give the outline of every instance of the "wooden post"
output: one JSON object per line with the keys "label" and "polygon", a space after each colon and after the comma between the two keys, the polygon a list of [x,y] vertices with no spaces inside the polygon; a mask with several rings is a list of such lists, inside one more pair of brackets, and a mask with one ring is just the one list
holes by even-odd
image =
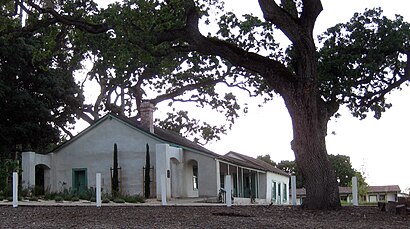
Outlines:
{"label": "wooden post", "polygon": [[225,178],[225,187],[226,193],[225,198],[226,196],[226,201],[227,207],[231,207],[232,205],[232,192],[231,179],[231,175],[226,175]]}
{"label": "wooden post", "polygon": [[97,207],[101,207],[101,173],[96,173],[96,205]]}
{"label": "wooden post", "polygon": [[294,176],[291,176],[291,190],[292,194],[291,192],[292,198],[292,205],[296,206],[295,205],[297,204],[296,193],[296,176],[292,175]]}
{"label": "wooden post", "polygon": [[353,204],[354,206],[358,206],[359,205],[358,202],[358,186],[357,177],[352,177],[352,190],[353,200]]}
{"label": "wooden post", "polygon": [[18,207],[18,176],[17,172],[13,172],[13,208]]}

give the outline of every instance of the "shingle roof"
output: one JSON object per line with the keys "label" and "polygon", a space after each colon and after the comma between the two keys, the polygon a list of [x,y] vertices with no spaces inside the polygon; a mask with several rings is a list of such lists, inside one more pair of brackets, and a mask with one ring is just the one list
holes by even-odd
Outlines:
{"label": "shingle roof", "polygon": [[231,151],[226,154],[217,158],[223,160],[243,166],[252,168],[275,173],[289,177],[290,175],[284,171],[279,169],[268,163],[264,161],[247,156],[236,152]]}
{"label": "shingle roof", "polygon": [[395,192],[399,193],[401,190],[399,186],[397,185],[388,185],[384,186],[369,186],[368,193],[380,193],[391,192]]}
{"label": "shingle roof", "polygon": [[68,141],[65,142],[54,149],[53,152],[57,151],[60,148],[68,144],[78,138],[83,134],[91,129],[96,125],[102,122],[102,121],[111,117],[120,120],[133,127],[143,132],[148,135],[152,136],[168,143],[172,145],[175,145],[192,150],[200,151],[213,157],[221,156],[193,142],[174,132],[157,127],[154,127],[154,133],[149,132],[149,131],[142,127],[141,123],[137,121],[134,121],[128,118],[112,114],[108,114],[98,119],[94,124],[90,126]]}

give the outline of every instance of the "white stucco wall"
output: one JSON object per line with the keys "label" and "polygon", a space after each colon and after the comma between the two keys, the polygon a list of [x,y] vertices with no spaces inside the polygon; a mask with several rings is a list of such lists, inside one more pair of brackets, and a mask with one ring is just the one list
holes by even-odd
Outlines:
{"label": "white stucco wall", "polygon": [[185,174],[187,174],[186,182],[186,195],[196,197],[194,196],[205,197],[213,197],[217,196],[217,189],[218,191],[217,182],[217,170],[215,160],[214,158],[204,154],[190,151],[184,151],[184,164],[188,164],[192,160],[196,160],[198,167],[198,190],[193,190],[192,178],[191,173],[192,175],[192,166],[185,166]]}
{"label": "white stucco wall", "polygon": [[103,192],[111,192],[111,187],[110,168],[113,167],[113,153],[114,143],[116,143],[118,148],[118,164],[121,169],[121,183],[120,185],[122,194],[143,194],[143,167],[145,166],[146,144],[148,144],[150,148],[151,165],[155,165],[155,145],[160,142],[152,138],[122,122],[116,119],[106,119],[78,138],[66,146],[61,148],[54,154],[52,171],[53,169],[55,173],[53,191],[60,191],[65,188],[70,188],[72,184],[72,169],[87,168],[87,173],[88,187],[95,187],[95,174],[101,172]]}
{"label": "white stucco wall", "polygon": [[[266,179],[267,186],[266,189],[266,200],[271,203],[272,195],[272,181],[276,182],[276,195],[277,195],[275,204],[288,204],[292,201],[289,200],[290,195],[289,194],[289,177],[270,172],[267,172]],[[281,198],[279,200],[278,193],[278,184],[281,184],[280,187]],[[284,195],[283,191],[284,189],[284,185],[286,185],[286,190],[287,188],[285,201],[284,199]]]}

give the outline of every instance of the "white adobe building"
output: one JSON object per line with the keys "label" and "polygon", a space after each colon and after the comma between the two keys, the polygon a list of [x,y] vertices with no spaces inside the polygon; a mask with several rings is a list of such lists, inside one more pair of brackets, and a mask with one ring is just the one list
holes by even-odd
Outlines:
{"label": "white adobe building", "polygon": [[38,186],[51,192],[60,192],[66,189],[71,189],[79,193],[89,188],[96,188],[95,173],[101,173],[103,192],[111,193],[111,169],[113,165],[113,146],[117,143],[118,151],[118,164],[120,168],[120,193],[129,195],[143,194],[144,186],[144,170],[147,144],[149,148],[151,165],[151,196],[160,199],[160,177],[165,174],[166,180],[166,194],[168,198],[217,197],[220,189],[224,187],[224,176],[230,175],[235,203],[246,203],[252,200],[261,203],[287,204],[289,200],[289,175],[265,162],[238,153],[230,152],[223,156],[215,153],[170,131],[153,126],[153,116],[154,106],[146,102],[142,113],[141,122],[133,121],[127,118],[109,114],[105,116],[70,140],[62,144],[52,151],[46,154],[40,154],[33,152],[23,152],[22,157],[22,177],[23,187],[29,187]]}

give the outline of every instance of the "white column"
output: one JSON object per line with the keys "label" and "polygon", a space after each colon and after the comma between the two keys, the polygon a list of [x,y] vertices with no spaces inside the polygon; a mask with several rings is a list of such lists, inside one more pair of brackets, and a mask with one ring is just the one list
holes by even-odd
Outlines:
{"label": "white column", "polygon": [[166,183],[166,179],[165,174],[161,174],[160,181],[161,197],[161,201],[162,205],[167,205],[167,200]]}
{"label": "white column", "polygon": [[13,207],[18,207],[18,176],[17,172],[13,172]]}
{"label": "white column", "polygon": [[101,207],[101,201],[102,203],[101,198],[101,173],[96,173],[96,205],[97,207]]}
{"label": "white column", "polygon": [[357,177],[352,177],[352,190],[353,200],[353,204],[354,206],[358,206],[358,186]]}
{"label": "white column", "polygon": [[226,175],[225,178],[225,183],[226,197],[226,201],[227,207],[231,207],[232,205],[232,192],[231,179],[231,175]]}
{"label": "white column", "polygon": [[22,152],[22,187],[25,188],[30,188],[35,186],[35,152]]}
{"label": "white column", "polygon": [[217,180],[216,185],[216,194],[218,195],[220,188],[221,181],[220,180],[220,161],[218,160],[216,160],[216,182]]}
{"label": "white column", "polygon": [[291,176],[291,191],[292,201],[292,205],[296,205],[297,204],[296,197],[296,176]]}

